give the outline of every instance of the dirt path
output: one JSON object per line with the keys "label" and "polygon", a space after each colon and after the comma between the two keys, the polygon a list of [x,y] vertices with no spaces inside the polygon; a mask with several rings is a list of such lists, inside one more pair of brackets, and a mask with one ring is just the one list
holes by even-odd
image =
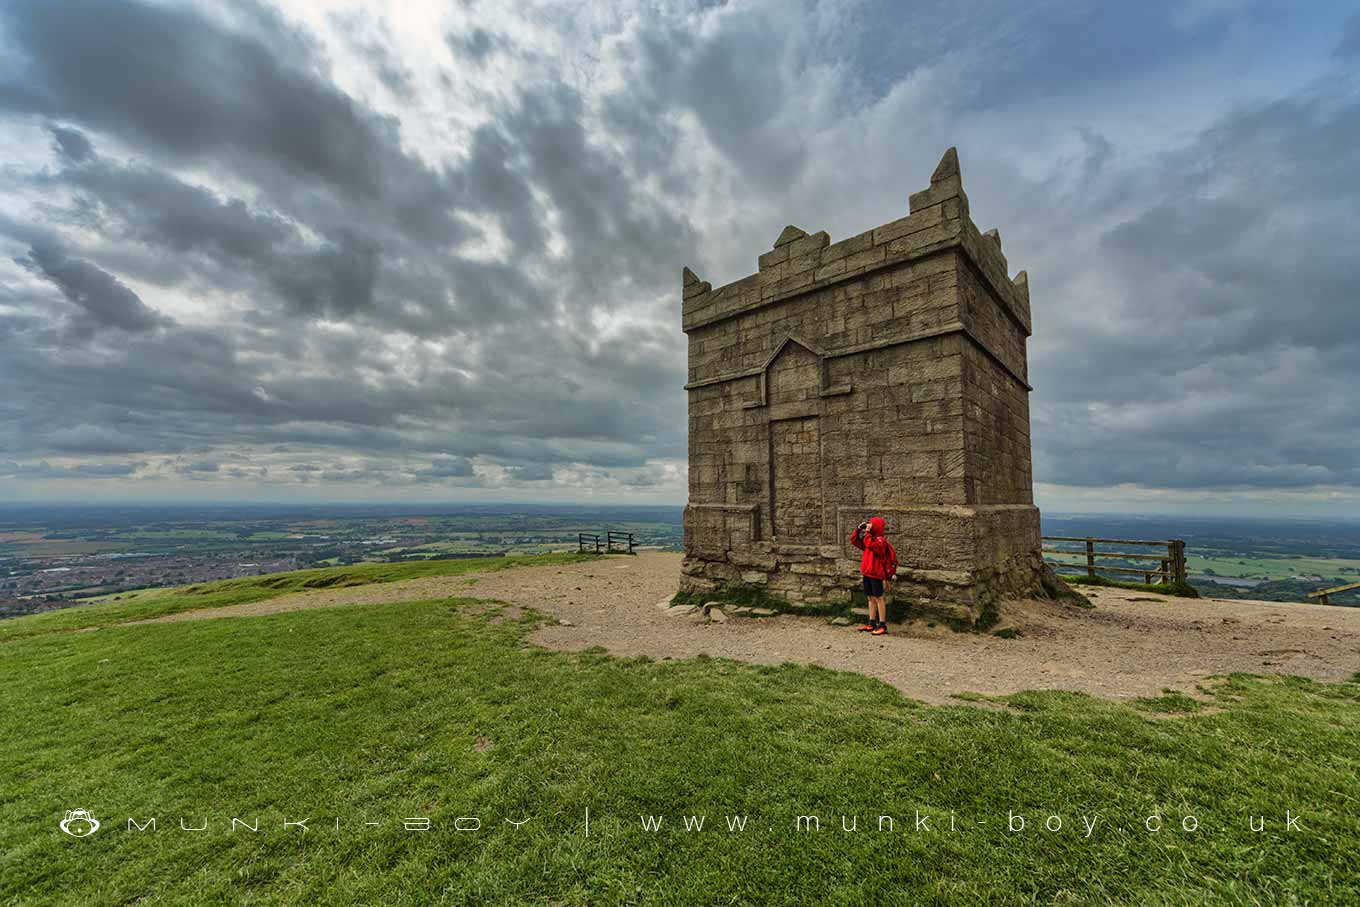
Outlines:
{"label": "dirt path", "polygon": [[703,653],[769,665],[790,661],[860,672],[890,683],[912,697],[938,703],[966,690],[996,696],[1040,687],[1073,690],[1116,699],[1155,695],[1168,688],[1190,693],[1209,675],[1236,672],[1297,674],[1329,681],[1345,680],[1360,670],[1360,609],[1302,604],[1171,598],[1115,589],[1093,589],[1096,610],[1073,609],[1042,602],[1017,603],[1007,612],[1005,624],[1022,630],[1021,638],[1005,639],[909,624],[879,639],[812,617],[733,618],[724,623],[704,623],[662,612],[657,603],[672,596],[678,582],[680,554],[646,553],[575,565],[533,567],[292,594],[262,602],[169,615],[152,622],[258,615],[291,610],[460,596],[495,599],[537,609],[566,622],[543,626],[531,638],[534,643],[566,651],[602,646],[614,654],[678,659]]}

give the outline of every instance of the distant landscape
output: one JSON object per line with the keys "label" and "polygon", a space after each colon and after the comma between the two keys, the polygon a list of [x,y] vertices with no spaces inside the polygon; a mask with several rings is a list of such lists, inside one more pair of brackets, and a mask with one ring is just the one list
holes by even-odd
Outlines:
{"label": "distant landscape", "polygon": [[[59,608],[136,589],[182,585],[320,566],[485,556],[515,556],[577,549],[579,533],[629,532],[639,548],[678,550],[681,546],[681,506],[617,507],[521,505],[368,506],[32,506],[0,508],[0,618]],[[1302,602],[1315,589],[1360,580],[1360,523],[1342,521],[1221,519],[1054,513],[1043,516],[1045,534],[1137,539],[1185,539],[1191,583],[1206,597]],[[1359,590],[1332,597],[1334,604],[1360,605]]]}
{"label": "distant landscape", "polygon": [[[1185,540],[1189,580],[1204,597],[1277,601],[1306,601],[1307,594],[1322,588],[1360,581],[1360,522],[1330,520],[1213,518],[1109,515],[1044,514],[1043,530],[1046,535],[1079,536],[1153,540],[1177,538]],[[1360,605],[1360,589],[1330,597],[1331,604]]]}
{"label": "distant landscape", "polygon": [[678,549],[681,544],[680,507],[590,507],[507,505],[441,507],[333,505],[312,507],[224,506],[90,506],[0,508],[0,618],[66,607],[94,598],[137,589],[181,585],[313,567],[471,557],[522,555],[577,550],[579,533],[603,535],[608,530],[632,534],[636,547]]}

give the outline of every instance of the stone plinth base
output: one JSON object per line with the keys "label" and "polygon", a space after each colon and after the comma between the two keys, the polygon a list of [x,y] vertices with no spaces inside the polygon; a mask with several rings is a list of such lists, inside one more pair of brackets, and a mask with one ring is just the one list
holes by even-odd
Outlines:
{"label": "stone plinth base", "polygon": [[1039,511],[1031,505],[925,505],[890,509],[839,507],[836,515],[838,544],[825,545],[772,540],[749,540],[755,513],[712,507],[686,515],[687,536],[680,591],[701,594],[754,586],[794,608],[819,609],[860,599],[859,551],[847,543],[854,526],[871,515],[884,516],[900,565],[897,581],[890,584],[889,598],[895,613],[974,624],[988,621],[1002,598],[1046,597],[1040,541]]}

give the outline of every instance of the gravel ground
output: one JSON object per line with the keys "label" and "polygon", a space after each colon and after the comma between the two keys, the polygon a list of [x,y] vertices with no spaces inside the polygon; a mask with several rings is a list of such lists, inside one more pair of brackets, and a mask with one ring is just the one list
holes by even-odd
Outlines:
{"label": "gravel ground", "polygon": [[259,615],[291,610],[462,596],[497,600],[533,608],[559,619],[534,632],[532,642],[563,651],[601,646],[616,655],[682,658],[703,654],[765,664],[797,662],[862,673],[888,682],[913,698],[939,704],[962,692],[1002,695],[1030,689],[1074,690],[1114,699],[1156,695],[1169,688],[1194,695],[1207,676],[1235,672],[1296,674],[1332,682],[1347,679],[1360,670],[1360,608],[1285,603],[1172,598],[1125,590],[1084,587],[1097,608],[1077,609],[1036,600],[1009,604],[1001,624],[1021,631],[1019,639],[958,632],[917,622],[891,628],[889,636],[876,638],[816,617],[733,617],[720,623],[664,612],[658,605],[677,589],[680,554],[652,552],[575,565],[533,567],[292,594],[258,603],[174,614],[151,622]]}

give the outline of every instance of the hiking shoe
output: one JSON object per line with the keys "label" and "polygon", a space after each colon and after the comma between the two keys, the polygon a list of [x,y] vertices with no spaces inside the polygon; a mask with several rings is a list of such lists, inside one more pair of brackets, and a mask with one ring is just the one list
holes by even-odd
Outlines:
{"label": "hiking shoe", "polygon": [[873,631],[877,626],[873,623],[866,623],[857,628],[859,632],[869,632]]}
{"label": "hiking shoe", "polygon": [[872,635],[876,636],[887,635],[887,630],[885,624],[880,624],[871,630]]}

